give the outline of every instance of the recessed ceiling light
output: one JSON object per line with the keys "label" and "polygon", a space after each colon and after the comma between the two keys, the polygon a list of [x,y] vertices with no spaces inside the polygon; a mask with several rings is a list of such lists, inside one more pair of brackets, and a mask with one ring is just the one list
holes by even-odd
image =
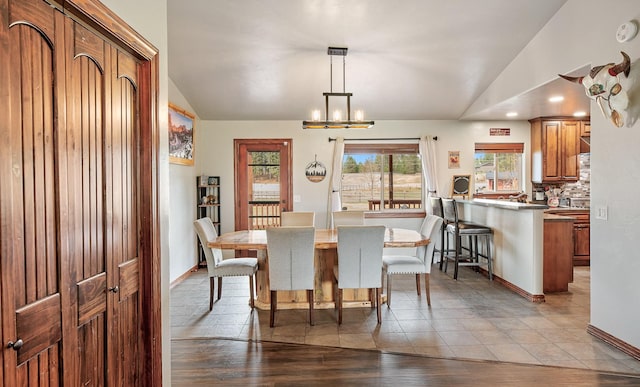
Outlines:
{"label": "recessed ceiling light", "polygon": [[559,102],[560,102],[564,100],[564,97],[562,96],[554,96],[549,98],[549,102],[554,102],[552,103]]}
{"label": "recessed ceiling light", "polygon": [[582,111],[577,111],[579,112],[575,112],[574,115],[576,117],[583,117],[587,115],[586,112]]}
{"label": "recessed ceiling light", "polygon": [[519,114],[516,112],[509,112],[505,114],[507,115],[505,116],[510,117],[515,117]]}

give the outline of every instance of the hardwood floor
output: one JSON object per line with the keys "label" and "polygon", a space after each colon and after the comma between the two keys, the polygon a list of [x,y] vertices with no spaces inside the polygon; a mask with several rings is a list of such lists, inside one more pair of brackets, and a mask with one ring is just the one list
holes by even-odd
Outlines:
{"label": "hardwood floor", "polygon": [[222,298],[215,303],[212,312],[208,308],[208,279],[205,269],[195,272],[171,289],[172,361],[172,377],[174,386],[229,384],[256,385],[498,385],[640,385],[640,362],[588,334],[586,328],[589,321],[589,267],[576,268],[569,292],[550,294],[544,304],[534,304],[467,268],[462,268],[459,281],[452,280],[451,273],[432,271],[431,282],[432,307],[427,307],[425,299],[416,295],[414,276],[394,278],[393,307],[382,306],[383,322],[379,326],[372,308],[345,309],[345,322],[337,326],[333,309],[316,309],[314,327],[308,326],[306,309],[278,311],[276,328],[269,328],[269,312],[248,307],[248,284],[245,278],[225,281]]}
{"label": "hardwood floor", "polygon": [[333,385],[338,386],[441,386],[445,385],[472,386],[538,386],[542,385],[565,386],[640,386],[640,376],[636,376],[580,369],[519,364],[482,360],[459,360],[432,358],[424,356],[386,353],[375,350],[352,349],[270,342],[260,342],[225,339],[194,338],[190,339],[176,339],[172,341],[172,386],[224,385],[315,386]]}

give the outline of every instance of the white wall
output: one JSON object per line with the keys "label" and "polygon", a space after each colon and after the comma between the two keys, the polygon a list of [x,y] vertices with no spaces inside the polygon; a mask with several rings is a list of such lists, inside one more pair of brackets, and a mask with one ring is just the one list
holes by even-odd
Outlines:
{"label": "white wall", "polygon": [[169,286],[169,223],[169,179],[168,156],[168,112],[167,108],[168,96],[167,43],[167,9],[165,1],[149,0],[101,0],[102,3],[113,11],[155,46],[159,51],[159,108],[158,112],[160,137],[159,166],[159,191],[161,250],[162,332],[162,361],[163,385],[171,386],[171,353],[170,342],[171,336],[169,306],[170,299]]}
{"label": "white wall", "polygon": [[[191,166],[176,164],[169,164],[169,194],[171,199],[169,203],[170,222],[169,226],[170,230],[168,243],[171,247],[169,261],[169,279],[171,283],[197,265],[196,242],[196,235],[193,228],[193,221],[196,215],[196,191],[195,187],[197,172],[201,169],[197,151],[206,152],[206,148],[200,146],[196,139],[196,147],[194,155],[195,165]],[[169,101],[183,109],[195,114],[191,106],[170,78],[169,80]],[[195,136],[201,128],[196,114],[196,121],[194,125]]]}
{"label": "white wall", "polygon": [[[444,195],[449,193],[451,176],[459,174],[473,174],[474,142],[524,142],[526,151],[525,159],[529,158],[530,131],[528,122],[519,121],[503,122],[416,121],[376,121],[374,128],[363,130],[301,130],[301,121],[201,121],[196,132],[196,156],[198,164],[202,170],[221,177],[222,232],[232,231],[234,226],[234,195],[233,140],[237,138],[291,138],[293,146],[293,195],[300,195],[300,202],[294,204],[294,211],[316,211],[316,227],[326,227],[327,201],[329,177],[318,183],[311,182],[306,179],[304,171],[307,164],[314,161],[315,158],[326,165],[328,176],[331,172],[331,159],[333,152],[333,142],[328,141],[328,137],[361,138],[418,137],[427,135],[438,136],[437,146],[438,180]],[[383,221],[390,226],[418,228],[419,220],[413,219],[401,219],[393,221]],[[460,169],[448,169],[447,159],[449,150],[460,151]],[[488,130],[492,127],[511,127],[511,137],[491,137]],[[525,182],[531,180],[527,174]],[[206,151],[198,151],[204,147]]]}
{"label": "white wall", "polygon": [[[638,306],[640,269],[640,261],[638,257],[637,238],[640,227],[640,210],[637,194],[640,171],[640,126],[637,115],[640,105],[640,69],[637,60],[640,55],[640,36],[627,43],[617,43],[615,33],[619,25],[630,20],[640,21],[640,3],[636,0],[611,0],[605,5],[601,0],[569,0],[481,97],[474,104],[474,109],[481,109],[482,105],[494,103],[550,80],[558,73],[565,73],[587,64],[592,66],[621,61],[620,50],[625,51],[635,63],[632,67],[632,76],[635,87],[630,96],[630,104],[637,114],[623,128],[617,128],[604,118],[596,104],[591,105],[591,324],[617,338],[640,349],[640,310]],[[602,220],[595,216],[599,207],[608,208],[608,220]]]}

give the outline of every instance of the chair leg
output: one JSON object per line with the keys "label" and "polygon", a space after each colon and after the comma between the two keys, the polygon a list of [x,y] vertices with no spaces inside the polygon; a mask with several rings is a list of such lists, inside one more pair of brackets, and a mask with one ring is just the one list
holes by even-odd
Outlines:
{"label": "chair leg", "polygon": [[392,283],[391,275],[389,274],[387,274],[387,285],[386,283],[387,288],[386,293],[387,291],[387,306],[390,307],[391,301],[391,281]]}
{"label": "chair leg", "polygon": [[493,241],[493,239],[492,235],[489,235],[486,239],[486,243],[488,266],[488,271],[489,279],[491,282],[493,278],[492,269],[492,262],[491,249],[491,245]]}
{"label": "chair leg", "polygon": [[211,311],[213,307],[213,301],[215,282],[215,277],[210,277],[210,296],[209,311]]}
{"label": "chair leg", "polygon": [[420,296],[421,296],[420,276],[419,274],[418,274],[416,274],[416,279],[417,295]]}
{"label": "chair leg", "polygon": [[313,326],[314,324],[314,291],[309,289],[307,290],[307,294],[309,305],[309,315],[310,325]]}
{"label": "chair leg", "polygon": [[342,322],[342,307],[343,289],[338,289],[338,324],[340,325]]}
{"label": "chair leg", "polygon": [[374,308],[374,294],[373,289],[369,289],[369,300],[371,304],[371,308]]}
{"label": "chair leg", "polygon": [[277,291],[271,290],[270,293],[271,297],[270,304],[270,327],[274,327],[275,323],[275,314],[277,307]]}
{"label": "chair leg", "polygon": [[218,291],[217,298],[218,300],[221,299],[222,289],[222,283],[223,277],[218,277]]}
{"label": "chair leg", "polygon": [[454,274],[453,278],[457,280],[459,265],[459,258],[461,251],[461,242],[462,238],[458,235],[456,235],[455,240],[456,240],[455,249],[454,273]]}
{"label": "chair leg", "polygon": [[428,306],[431,306],[430,293],[430,274],[428,273],[424,273],[425,281],[425,289],[427,302]]}
{"label": "chair leg", "polygon": [[376,300],[377,318],[378,324],[381,324],[381,310],[380,306],[381,300],[381,295],[382,289],[380,288],[376,288],[375,290],[376,296]]}
{"label": "chair leg", "polygon": [[252,276],[249,276],[250,292],[250,300],[249,302],[251,309],[254,309],[254,275],[250,275]]}

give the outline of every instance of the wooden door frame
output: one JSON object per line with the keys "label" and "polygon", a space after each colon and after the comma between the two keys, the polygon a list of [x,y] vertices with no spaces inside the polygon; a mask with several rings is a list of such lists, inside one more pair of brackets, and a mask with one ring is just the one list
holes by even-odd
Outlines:
{"label": "wooden door frame", "polygon": [[134,30],[116,14],[97,0],[65,0],[59,8],[64,8],[65,14],[114,42],[116,47],[132,55],[139,60],[137,68],[138,76],[138,105],[139,138],[138,161],[140,232],[140,274],[141,320],[140,332],[141,342],[140,352],[141,372],[140,378],[142,386],[162,386],[161,268],[159,197],[159,127],[158,123],[159,97],[159,66],[158,49]]}
{"label": "wooden door frame", "polygon": [[[287,207],[292,210],[293,189],[292,182],[292,160],[293,156],[292,145],[292,138],[284,139],[281,138],[277,139],[234,139],[234,153],[236,156],[234,160],[234,201],[236,209],[240,208],[240,200],[238,194],[241,179],[247,179],[244,174],[239,173],[238,156],[240,153],[238,148],[242,145],[278,145],[287,144],[288,154],[286,165],[281,168],[286,170],[286,187]],[[237,230],[239,229],[237,210],[234,213],[234,229]],[[281,197],[283,191],[281,183]]]}

